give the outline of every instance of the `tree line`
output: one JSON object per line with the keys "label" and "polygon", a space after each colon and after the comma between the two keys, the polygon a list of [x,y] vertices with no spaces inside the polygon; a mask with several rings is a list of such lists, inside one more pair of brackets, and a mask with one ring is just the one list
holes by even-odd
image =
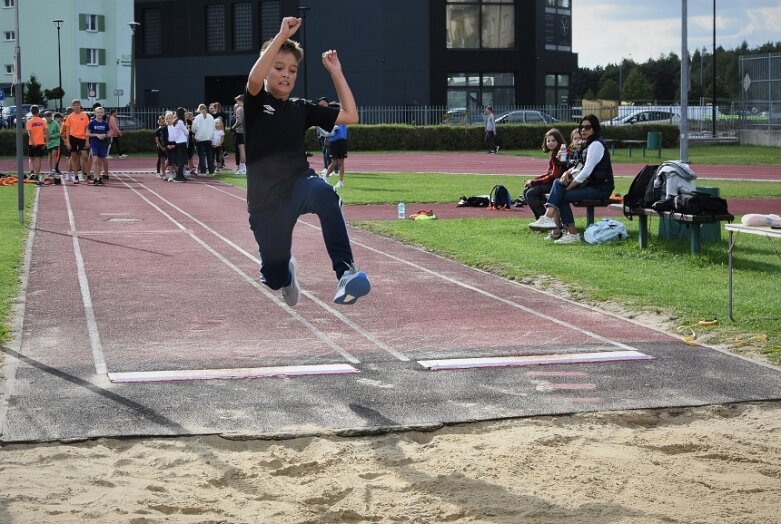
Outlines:
{"label": "tree line", "polygon": [[[610,64],[593,68],[580,68],[573,74],[572,87],[574,99],[599,99],[632,101],[636,103],[652,102],[657,103],[668,103],[680,100],[680,80],[681,60],[677,54],[671,53],[641,64],[627,58],[618,64]],[[744,41],[739,47],[726,51],[721,45],[716,48],[716,99],[740,99],[739,57],[781,52],[781,42],[769,42],[753,49]],[[694,50],[689,59],[690,75],[689,100],[696,100],[702,97],[710,100],[713,96],[713,53],[703,48]]]}

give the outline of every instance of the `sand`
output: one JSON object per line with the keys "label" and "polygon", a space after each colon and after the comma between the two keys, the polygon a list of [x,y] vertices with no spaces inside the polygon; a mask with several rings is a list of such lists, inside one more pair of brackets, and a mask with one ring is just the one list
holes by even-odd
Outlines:
{"label": "sand", "polygon": [[12,445],[0,447],[0,522],[29,523],[89,522],[130,523],[403,522],[556,523],[778,523],[781,513],[781,401],[727,406],[585,414],[565,417],[541,417],[453,426],[430,432],[412,432],[349,438],[330,436],[284,440],[231,441],[217,437],[106,439],[70,444]]}

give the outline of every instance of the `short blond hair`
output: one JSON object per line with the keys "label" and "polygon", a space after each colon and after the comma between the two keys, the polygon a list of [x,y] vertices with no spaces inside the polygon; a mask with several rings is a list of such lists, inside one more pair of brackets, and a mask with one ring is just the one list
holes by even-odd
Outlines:
{"label": "short blond hair", "polygon": [[[291,39],[287,39],[282,45],[279,50],[279,52],[286,52],[291,54],[295,57],[296,61],[300,63],[304,56],[304,52],[299,43]],[[266,40],[261,47],[261,55],[269,47],[273,40]]]}

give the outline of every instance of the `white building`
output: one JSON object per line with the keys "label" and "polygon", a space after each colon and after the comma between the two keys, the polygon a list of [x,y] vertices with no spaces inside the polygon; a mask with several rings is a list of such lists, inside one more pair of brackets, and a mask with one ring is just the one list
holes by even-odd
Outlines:
{"label": "white building", "polygon": [[[124,106],[130,104],[131,28],[129,23],[134,21],[134,0],[0,0],[0,87],[4,92],[6,105],[14,105],[12,87],[15,76],[15,50],[18,40],[21,58],[21,81],[26,84],[34,74],[43,90],[56,88],[59,84],[60,64],[64,94],[63,105],[69,106],[71,100],[79,98],[86,107],[97,101],[106,106]],[[53,108],[59,104],[59,100],[50,100],[47,107]],[[16,29],[17,6],[19,21],[19,35]],[[61,20],[58,46],[58,30],[56,20]]]}

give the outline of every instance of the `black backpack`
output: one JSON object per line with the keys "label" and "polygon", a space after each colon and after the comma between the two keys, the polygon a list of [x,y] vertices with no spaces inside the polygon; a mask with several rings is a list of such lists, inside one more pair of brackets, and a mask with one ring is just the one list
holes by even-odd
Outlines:
{"label": "black backpack", "polygon": [[457,207],[488,207],[490,204],[490,199],[488,195],[476,195],[468,197],[466,196],[461,196],[457,204]]}
{"label": "black backpack", "polygon": [[676,196],[674,200],[674,212],[694,215],[727,215],[729,214],[726,200],[715,196],[709,193],[698,191],[692,192],[684,192]]}
{"label": "black backpack", "polygon": [[659,165],[646,165],[634,178],[629,188],[628,192],[624,195],[623,202],[625,207],[630,208],[641,208],[646,207],[646,195],[649,187],[653,188],[654,176]]}
{"label": "black backpack", "polygon": [[494,209],[509,209],[513,206],[513,201],[509,191],[506,187],[500,184],[496,184],[492,189],[489,196],[490,202],[489,208]]}

